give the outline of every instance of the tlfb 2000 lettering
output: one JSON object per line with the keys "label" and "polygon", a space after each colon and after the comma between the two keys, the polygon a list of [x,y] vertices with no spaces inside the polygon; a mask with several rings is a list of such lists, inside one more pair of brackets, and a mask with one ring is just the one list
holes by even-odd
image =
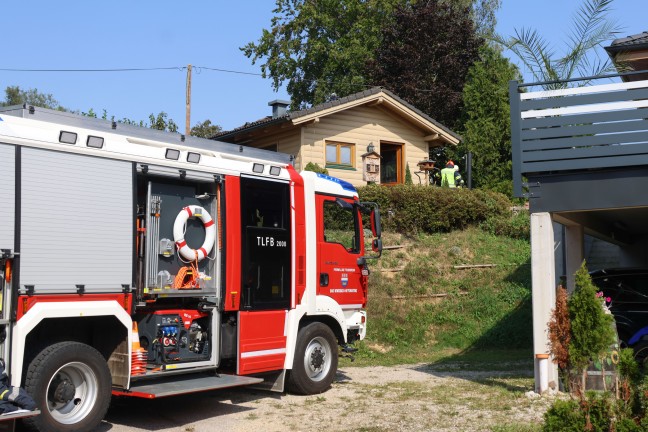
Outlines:
{"label": "tlfb 2000 lettering", "polygon": [[258,236],[257,239],[257,245],[263,247],[286,247],[287,245],[287,241],[283,240],[276,240],[272,237],[262,237]]}
{"label": "tlfb 2000 lettering", "polygon": [[258,246],[266,247],[270,246],[270,247],[274,246],[275,242],[275,241],[273,237],[261,237],[257,236],[257,242]]}

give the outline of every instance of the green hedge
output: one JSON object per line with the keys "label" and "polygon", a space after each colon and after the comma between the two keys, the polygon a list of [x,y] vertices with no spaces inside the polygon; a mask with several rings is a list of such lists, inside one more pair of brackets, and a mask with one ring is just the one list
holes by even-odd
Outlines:
{"label": "green hedge", "polygon": [[462,229],[470,225],[477,225],[493,219],[508,219],[511,215],[510,209],[512,205],[508,198],[499,193],[482,190],[456,189],[407,185],[400,185],[389,187],[374,185],[369,185],[358,189],[361,201],[371,201],[376,202],[381,206],[382,224],[385,230],[408,234],[412,234],[420,232],[432,233],[437,232],[447,232],[457,229]]}

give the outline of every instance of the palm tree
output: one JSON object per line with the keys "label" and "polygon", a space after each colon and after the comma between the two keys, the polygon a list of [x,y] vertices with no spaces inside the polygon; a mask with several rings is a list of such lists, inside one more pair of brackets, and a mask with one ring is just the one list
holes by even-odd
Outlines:
{"label": "palm tree", "polygon": [[[566,54],[561,57],[556,57],[556,53],[548,42],[534,29],[515,29],[515,35],[507,38],[497,35],[495,40],[513,52],[530,71],[536,81],[551,82],[571,79],[577,74],[584,77],[601,75],[615,71],[614,67],[607,56],[602,60],[593,50],[605,42],[614,38],[615,33],[619,31],[617,23],[608,19],[607,15],[613,0],[585,0],[574,17],[571,32],[566,43]],[[542,85],[546,89],[566,88],[570,85],[585,86],[590,82],[586,80],[575,83],[568,83],[562,82]]]}

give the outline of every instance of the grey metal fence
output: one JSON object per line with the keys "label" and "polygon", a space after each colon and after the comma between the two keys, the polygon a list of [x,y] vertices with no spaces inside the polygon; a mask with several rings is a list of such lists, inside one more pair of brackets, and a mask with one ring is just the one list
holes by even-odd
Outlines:
{"label": "grey metal fence", "polygon": [[522,177],[529,174],[577,170],[584,170],[641,165],[648,165],[648,80],[552,90],[521,92],[526,85],[511,80],[509,87],[511,109],[512,147],[514,194],[519,197],[524,196]]}

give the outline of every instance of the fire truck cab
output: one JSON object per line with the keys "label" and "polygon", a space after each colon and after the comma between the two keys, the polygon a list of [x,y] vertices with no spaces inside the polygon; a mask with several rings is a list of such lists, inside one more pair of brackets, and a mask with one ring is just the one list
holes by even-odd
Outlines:
{"label": "fire truck cab", "polygon": [[[27,420],[41,431],[91,431],[105,416],[111,396],[155,398],[250,384],[282,392],[285,382],[291,391],[303,394],[323,393],[331,384],[338,366],[338,350],[366,337],[367,259],[381,255],[380,214],[376,204],[360,202],[355,187],[344,181],[314,172],[295,172],[288,155],[27,106],[0,108],[0,289],[2,293],[0,321],[0,350],[13,386],[23,386],[35,400],[41,413]],[[374,251],[365,257],[366,246]]]}

